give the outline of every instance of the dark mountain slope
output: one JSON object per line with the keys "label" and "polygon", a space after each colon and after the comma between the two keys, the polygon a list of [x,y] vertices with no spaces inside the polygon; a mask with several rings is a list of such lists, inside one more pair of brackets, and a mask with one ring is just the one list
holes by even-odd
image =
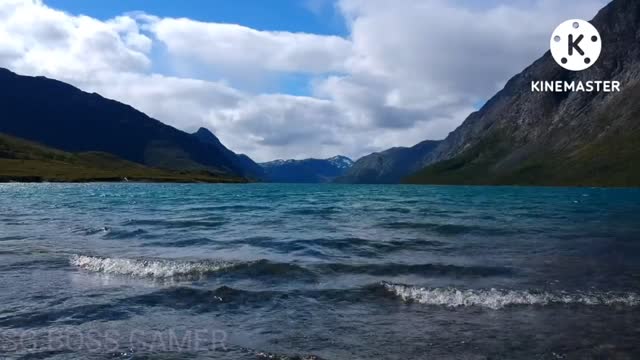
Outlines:
{"label": "dark mountain slope", "polygon": [[135,163],[120,159],[110,154],[98,152],[68,153],[4,134],[0,134],[0,181],[26,181],[30,182],[51,181],[77,182],[94,181],[143,181],[166,182],[240,182],[245,180],[241,178],[215,175],[204,171],[194,172],[180,172],[151,168]]}
{"label": "dark mountain slope", "polygon": [[104,98],[97,94],[89,94],[63,82],[40,77],[21,76],[0,68],[0,106],[2,113],[0,120],[0,132],[31,140],[56,148],[71,152],[98,151],[110,153],[127,160],[150,166],[170,169],[189,170],[205,169],[211,171],[241,175],[248,175],[247,171],[234,159],[226,153],[221,153],[222,143],[215,146],[206,143],[191,135],[164,124],[127,105]]}
{"label": "dark mountain slope", "polygon": [[226,148],[212,132],[205,128],[201,128],[192,135],[202,142],[211,146],[215,147],[219,154],[225,158],[236,167],[242,169],[243,176],[253,179],[265,179],[265,173],[262,167],[256,163],[250,158],[243,154],[237,154]]}
{"label": "dark mountain slope", "polygon": [[272,182],[295,183],[322,183],[329,182],[342,175],[353,165],[353,161],[347,157],[341,156],[336,156],[328,159],[283,160],[278,160],[261,164],[266,174],[266,179]]}
{"label": "dark mountain slope", "polygon": [[[423,159],[423,164],[430,165],[406,180],[412,183],[466,184],[592,185],[613,186],[640,186],[640,156],[638,151],[640,128],[640,2],[633,0],[615,0],[598,13],[592,22],[600,32],[603,39],[603,52],[599,61],[590,69],[580,72],[567,71],[558,66],[548,53],[514,78],[479,111],[470,115],[461,126],[449,135],[433,152]],[[619,93],[531,93],[531,81],[558,81],[619,80],[623,91]]]}
{"label": "dark mountain slope", "polygon": [[335,180],[336,182],[345,183],[398,183],[405,177],[418,170],[422,167],[422,159],[435,149],[440,141],[431,141],[427,140],[409,148],[400,147],[394,148],[378,153],[374,153],[363,157],[355,162],[353,166],[341,177]]}

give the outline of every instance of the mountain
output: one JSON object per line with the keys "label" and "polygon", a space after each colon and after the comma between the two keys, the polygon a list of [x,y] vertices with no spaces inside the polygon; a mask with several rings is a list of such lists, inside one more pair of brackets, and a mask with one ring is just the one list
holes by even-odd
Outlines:
{"label": "mountain", "polygon": [[295,183],[321,183],[330,182],[334,179],[344,174],[353,164],[352,160],[343,156],[336,156],[328,159],[283,160],[277,160],[261,164],[266,174],[266,179],[272,182]]}
{"label": "mountain", "polygon": [[242,169],[243,176],[254,179],[264,179],[266,175],[262,167],[246,155],[244,154],[237,154],[226,148],[212,132],[205,128],[201,128],[192,135],[202,142],[211,146],[215,147],[218,152],[232,163],[233,163],[236,168]]}
{"label": "mountain", "polygon": [[[411,148],[395,148],[363,157],[337,182],[354,183],[394,183],[400,181],[419,184],[502,184],[547,185],[640,186],[640,153],[636,150],[640,144],[640,42],[640,2],[632,0],[615,0],[599,12],[592,22],[601,33],[603,44],[603,53],[595,65],[583,72],[571,72],[557,65],[549,52],[511,80],[477,112],[473,113],[442,142],[426,141]],[[581,92],[577,93],[544,93],[531,91],[531,81],[588,81],[591,80],[618,80],[623,87],[620,93]],[[425,151],[413,149],[423,146]]]}
{"label": "mountain", "polygon": [[[599,12],[592,22],[602,35],[603,49],[601,57],[591,68],[581,72],[567,71],[556,64],[549,52],[515,77],[479,111],[472,114],[422,161],[427,167],[406,179],[409,183],[448,184],[512,184],[545,185],[622,186],[640,186],[640,88],[640,2],[636,0],[615,0]],[[531,81],[556,81],[616,80],[621,82],[621,93],[588,92],[556,93],[531,92]]]}
{"label": "mountain", "polygon": [[0,69],[0,106],[2,113],[0,132],[26,139],[69,152],[99,151],[109,153],[126,160],[152,167],[176,170],[204,170],[210,172],[230,174],[248,177],[256,177],[255,168],[247,158],[235,155],[215,139],[215,144],[202,140],[200,136],[186,133],[151,118],[130,106],[103,97],[97,94],[86,93],[68,84],[42,77],[21,76],[5,69]]}
{"label": "mountain", "polygon": [[426,140],[410,148],[400,147],[392,148],[382,152],[370,154],[359,159],[353,165],[344,175],[336,179],[335,182],[344,183],[397,183],[409,175],[421,169],[421,160],[437,147],[440,141],[432,141]]}
{"label": "mountain", "polygon": [[120,159],[111,154],[98,152],[68,153],[4,134],[0,134],[0,182],[12,181],[25,182],[36,182],[47,181],[51,182],[124,181],[185,182],[243,182],[242,178],[215,175],[205,171],[191,172],[184,171],[180,172],[151,168],[135,163]]}

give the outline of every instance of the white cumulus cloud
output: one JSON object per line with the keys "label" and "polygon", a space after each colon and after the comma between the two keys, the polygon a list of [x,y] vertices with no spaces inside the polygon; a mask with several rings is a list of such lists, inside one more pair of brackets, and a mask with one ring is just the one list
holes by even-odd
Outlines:
{"label": "white cumulus cloud", "polygon": [[207,65],[239,69],[246,68],[258,68],[269,71],[313,73],[322,73],[343,70],[351,51],[351,43],[342,37],[278,31],[260,31],[236,24],[206,23],[183,18],[151,18],[149,28],[160,42],[166,45],[171,56],[179,57],[184,61],[197,61]]}

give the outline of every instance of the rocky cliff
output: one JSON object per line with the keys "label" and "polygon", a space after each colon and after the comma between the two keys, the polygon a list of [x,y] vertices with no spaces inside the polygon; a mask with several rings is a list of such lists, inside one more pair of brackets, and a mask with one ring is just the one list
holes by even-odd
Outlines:
{"label": "rocky cliff", "polygon": [[[598,62],[583,72],[572,72],[559,67],[549,52],[515,77],[479,111],[472,114],[454,131],[432,151],[420,160],[421,165],[428,166],[405,180],[412,183],[469,184],[595,185],[612,186],[640,186],[640,62],[640,2],[635,0],[615,0],[600,11],[592,22],[602,35],[603,51]],[[616,80],[621,82],[621,92],[531,92],[531,81],[558,81]]]}

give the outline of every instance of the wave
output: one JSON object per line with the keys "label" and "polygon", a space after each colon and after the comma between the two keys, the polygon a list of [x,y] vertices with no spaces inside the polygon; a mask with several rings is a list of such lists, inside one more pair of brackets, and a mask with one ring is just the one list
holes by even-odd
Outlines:
{"label": "wave", "polygon": [[72,255],[69,261],[71,265],[75,266],[88,271],[108,274],[127,275],[140,277],[167,278],[185,276],[203,275],[220,271],[237,265],[231,262],[193,261],[179,261],[159,259],[140,259],[110,258],[79,255]]}
{"label": "wave", "polygon": [[224,274],[248,278],[275,277],[289,279],[302,282],[309,281],[315,281],[317,277],[312,271],[302,266],[294,264],[273,262],[266,260],[260,260],[244,262],[234,261],[211,261],[207,260],[201,261],[176,260],[162,259],[140,259],[114,258],[79,255],[74,255],[69,260],[70,264],[84,270],[98,273],[160,279],[187,279],[214,274]]}
{"label": "wave", "polygon": [[194,246],[203,246],[212,244],[214,241],[208,238],[203,237],[201,238],[196,238],[183,240],[169,241],[163,241],[147,242],[141,245],[143,247],[166,247],[170,248],[173,247],[180,248]]}
{"label": "wave", "polygon": [[379,285],[342,289],[261,289],[224,286],[213,288],[207,288],[188,286],[167,287],[153,292],[121,300],[129,306],[142,307],[164,307],[179,310],[187,310],[197,313],[206,313],[218,311],[244,311],[244,307],[250,308],[250,311],[259,311],[259,308],[280,309],[284,311],[289,311],[298,304],[308,303],[312,298],[314,303],[359,303],[374,302],[384,299],[386,295],[382,293]]}
{"label": "wave", "polygon": [[219,217],[207,217],[209,218],[193,219],[174,219],[170,220],[166,219],[130,219],[123,223],[124,226],[147,226],[154,227],[154,226],[171,229],[202,229],[217,228],[225,225],[227,221]]}
{"label": "wave", "polygon": [[247,306],[255,308],[262,306],[271,306],[277,303],[281,307],[287,301],[297,303],[311,299],[315,302],[330,303],[352,303],[375,302],[389,298],[389,294],[378,284],[368,285],[362,287],[318,289],[313,288],[285,289],[231,287],[226,285],[213,288],[208,288],[188,286],[178,286],[163,288],[153,292],[126,299],[126,303],[138,306],[162,306],[177,309],[187,309],[197,312],[212,312],[228,305],[232,307]]}
{"label": "wave", "polygon": [[300,265],[289,263],[283,263],[268,261],[270,260],[260,260],[242,263],[238,263],[233,267],[234,274],[245,276],[253,278],[264,276],[271,276],[284,277],[300,281],[303,280],[315,280],[316,276],[312,271]]}
{"label": "wave", "polygon": [[411,250],[423,250],[427,249],[433,251],[444,247],[448,244],[442,241],[422,239],[421,238],[402,240],[379,240],[356,237],[330,237],[283,241],[275,238],[262,236],[257,236],[216,243],[217,246],[226,247],[236,247],[246,245],[268,249],[280,253],[289,254],[295,252],[299,252],[303,254],[313,252],[316,256],[318,252],[333,251],[348,252],[369,257],[377,257],[392,252]]}
{"label": "wave", "polygon": [[294,263],[283,263],[266,260],[259,260],[242,262],[222,261],[197,261],[158,259],[142,259],[114,258],[79,255],[74,255],[69,259],[72,265],[88,271],[108,274],[125,275],[137,277],[164,278],[190,277],[224,273],[228,275],[245,278],[269,278],[287,279],[303,282],[316,281],[319,276],[334,276],[340,274],[349,274],[379,276],[396,276],[413,274],[427,276],[454,276],[479,277],[506,276],[514,274],[512,269],[503,267],[473,266],[459,266],[443,264],[398,264],[394,263],[374,264],[359,264],[325,263],[305,266]]}
{"label": "wave", "polygon": [[377,276],[394,276],[416,274],[414,275],[433,276],[455,276],[484,277],[510,275],[515,272],[510,268],[504,267],[476,266],[460,266],[444,264],[398,264],[394,263],[376,264],[363,264],[357,265],[353,264],[329,263],[315,266],[325,272],[343,273],[354,274],[363,274]]}
{"label": "wave", "polygon": [[505,290],[493,289],[481,290],[446,288],[426,288],[397,284],[383,283],[384,288],[389,292],[407,302],[414,302],[427,305],[442,306],[454,308],[475,306],[488,308],[496,310],[509,306],[524,305],[537,305],[541,306],[555,304],[602,305],[616,305],[635,306],[640,305],[640,295],[632,293],[618,294],[607,292],[593,292],[567,293],[563,292],[555,293],[526,290]]}
{"label": "wave", "polygon": [[430,223],[416,222],[396,221],[398,222],[393,222],[381,224],[382,227],[390,229],[415,230],[425,231],[444,236],[453,236],[471,234],[494,236],[508,235],[513,233],[513,230],[506,228],[488,227],[477,225],[452,224],[448,223]]}
{"label": "wave", "polygon": [[109,229],[106,231],[104,231],[104,239],[124,240],[125,239],[141,237],[148,233],[142,229],[130,230],[132,231],[124,230],[113,230]]}
{"label": "wave", "polygon": [[24,236],[0,236],[0,242],[7,241],[15,241],[24,240],[28,238]]}
{"label": "wave", "polygon": [[9,271],[19,271],[39,269],[54,269],[63,268],[67,266],[64,258],[41,258],[30,256],[31,260],[9,263],[0,265],[0,272]]}
{"label": "wave", "polygon": [[109,233],[111,229],[110,228],[106,226],[98,227],[88,227],[80,226],[73,230],[73,233],[85,235],[89,236],[99,234],[105,234]]}

